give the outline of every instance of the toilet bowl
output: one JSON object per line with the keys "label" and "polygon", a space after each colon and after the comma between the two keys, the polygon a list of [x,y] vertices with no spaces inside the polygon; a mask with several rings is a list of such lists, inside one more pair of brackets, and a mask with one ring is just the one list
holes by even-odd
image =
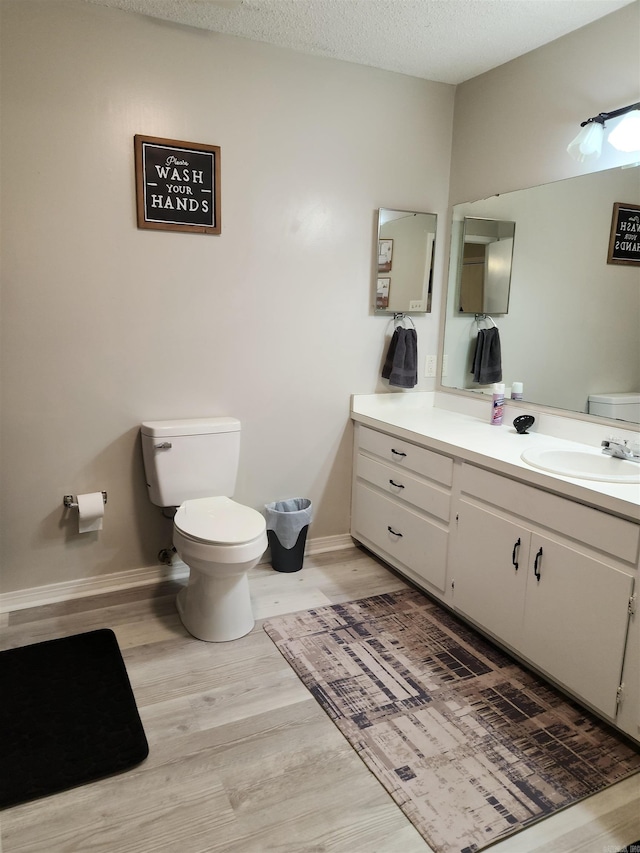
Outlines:
{"label": "toilet bowl", "polygon": [[174,513],[173,544],[179,557],[191,569],[187,587],[179,593],[177,607],[184,626],[196,638],[210,642],[221,642],[236,639],[248,633],[254,626],[247,572],[258,563],[268,546],[265,519],[261,513],[233,500],[239,463],[241,423],[236,418],[224,416],[144,422],[141,426],[141,440],[146,481],[150,500],[166,514],[169,507]]}
{"label": "toilet bowl", "polygon": [[242,505],[227,497],[216,496],[185,501],[178,509],[174,518],[173,543],[179,556],[190,569],[188,585],[178,594],[177,609],[185,628],[198,639],[210,642],[222,642],[236,639],[250,632],[255,624],[250,597],[247,572],[258,563],[268,544],[265,519],[258,511]]}

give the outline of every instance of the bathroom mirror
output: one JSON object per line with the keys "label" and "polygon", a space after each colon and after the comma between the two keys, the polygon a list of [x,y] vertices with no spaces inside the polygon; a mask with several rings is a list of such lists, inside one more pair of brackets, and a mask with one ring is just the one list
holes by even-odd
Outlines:
{"label": "bathroom mirror", "polygon": [[442,386],[472,393],[491,393],[473,382],[471,365],[479,324],[473,316],[459,311],[458,264],[466,219],[489,219],[516,223],[518,236],[513,242],[512,264],[508,313],[493,318],[499,330],[504,381],[508,389],[513,382],[523,382],[524,401],[581,413],[589,413],[590,397],[618,392],[640,392],[640,263],[612,264],[607,260],[615,203],[640,205],[640,167],[624,167],[592,173],[455,206],[453,212],[451,251],[444,334]]}
{"label": "bathroom mirror", "polygon": [[515,226],[515,222],[468,217],[464,217],[458,258],[457,303],[458,313],[476,313],[506,314],[508,310]]}
{"label": "bathroom mirror", "polygon": [[431,311],[433,263],[437,218],[436,214],[380,208],[378,212],[378,226],[374,282],[374,309],[376,314],[413,313],[425,313]]}

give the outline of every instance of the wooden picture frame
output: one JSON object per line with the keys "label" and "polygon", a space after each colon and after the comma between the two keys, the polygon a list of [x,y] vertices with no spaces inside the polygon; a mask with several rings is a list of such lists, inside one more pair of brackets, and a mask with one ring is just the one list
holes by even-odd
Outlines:
{"label": "wooden picture frame", "polygon": [[217,235],[221,233],[220,146],[218,146],[135,134],[134,141],[136,183],[137,223],[139,228],[169,231],[176,231]]}
{"label": "wooden picture frame", "polygon": [[612,220],[607,259],[607,264],[640,265],[640,206],[636,204],[616,202],[613,206]]}
{"label": "wooden picture frame", "polygon": [[378,239],[378,273],[386,273],[391,271],[392,267],[393,239]]}

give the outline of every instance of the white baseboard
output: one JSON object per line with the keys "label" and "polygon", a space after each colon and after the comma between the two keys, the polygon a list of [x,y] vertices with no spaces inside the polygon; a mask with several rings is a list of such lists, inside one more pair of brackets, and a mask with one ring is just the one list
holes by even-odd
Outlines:
{"label": "white baseboard", "polygon": [[[100,594],[153,584],[168,580],[178,580],[188,577],[189,569],[183,562],[176,560],[174,564],[152,566],[106,575],[56,583],[7,593],[0,595],[0,614]],[[352,547],[354,543],[350,535],[345,534],[308,540],[305,554],[312,555]],[[269,562],[269,551],[260,562]]]}

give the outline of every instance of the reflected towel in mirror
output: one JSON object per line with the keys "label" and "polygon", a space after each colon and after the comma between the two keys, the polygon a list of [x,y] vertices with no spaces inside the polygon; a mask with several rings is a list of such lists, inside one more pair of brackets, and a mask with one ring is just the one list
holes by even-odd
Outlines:
{"label": "reflected towel in mirror", "polygon": [[501,348],[498,328],[494,326],[488,329],[479,329],[477,337],[471,372],[475,383],[488,384],[502,381]]}
{"label": "reflected towel in mirror", "polygon": [[399,326],[394,329],[382,372],[382,377],[389,380],[390,385],[406,388],[413,388],[417,383],[417,334],[415,328],[407,329]]}

